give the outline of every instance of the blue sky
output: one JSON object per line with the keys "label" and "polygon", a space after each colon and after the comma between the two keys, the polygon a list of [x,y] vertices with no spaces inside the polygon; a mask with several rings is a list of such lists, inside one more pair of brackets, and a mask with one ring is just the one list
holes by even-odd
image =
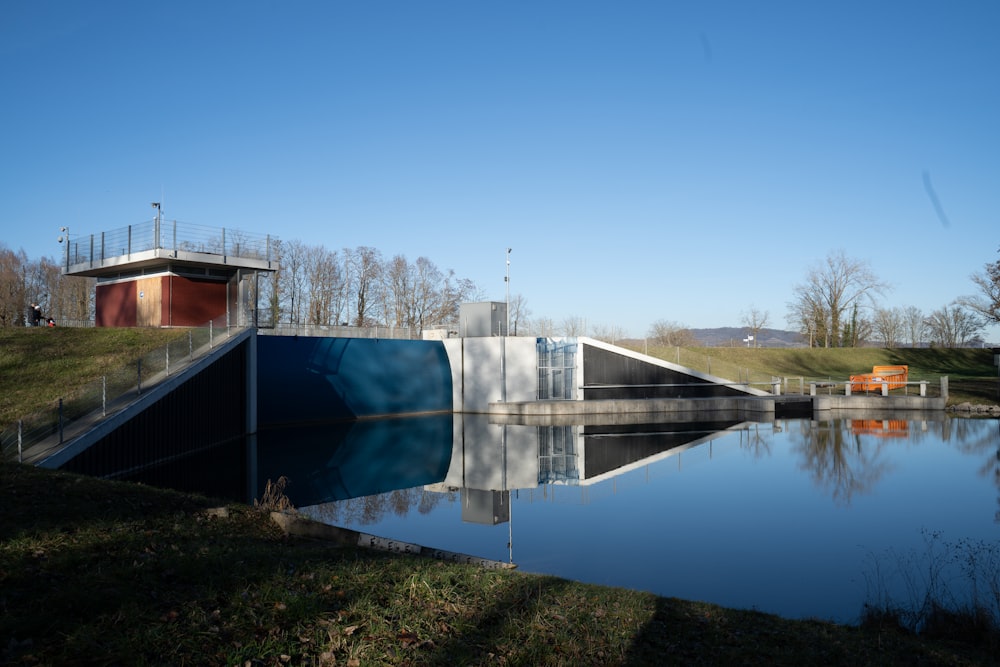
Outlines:
{"label": "blue sky", "polygon": [[[893,286],[882,305],[917,306],[927,313],[976,290],[968,275],[1000,257],[1000,2],[641,2],[637,1],[93,2],[6,0],[0,4],[1,241],[33,258],[59,255],[58,228],[67,224],[76,236],[151,220],[151,201],[163,200],[165,218],[267,234],[335,249],[368,246],[413,260],[422,256],[475,282],[489,299],[505,299],[506,247],[511,247],[510,292],[523,295],[533,316],[560,322],[571,316],[640,337],[659,319],[694,327],[738,326],[749,307],[769,312],[770,325],[782,329],[793,288],[832,250],[870,262],[878,276]],[[1000,341],[996,326],[986,339]]]}

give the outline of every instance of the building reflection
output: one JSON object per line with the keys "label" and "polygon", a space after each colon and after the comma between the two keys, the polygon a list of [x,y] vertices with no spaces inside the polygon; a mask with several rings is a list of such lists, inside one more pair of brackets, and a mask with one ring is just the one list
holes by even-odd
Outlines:
{"label": "building reflection", "polygon": [[375,523],[388,515],[428,514],[440,503],[461,500],[462,521],[487,525],[511,522],[511,493],[541,489],[544,495],[560,487],[587,487],[671,457],[675,457],[733,431],[739,432],[739,445],[756,458],[768,458],[775,433],[787,432],[800,460],[800,467],[838,503],[849,504],[855,495],[870,493],[891,470],[887,448],[899,445],[918,446],[926,438],[956,445],[964,454],[984,457],[980,473],[1000,487],[1000,440],[995,422],[956,419],[918,420],[837,418],[826,421],[791,420],[762,425],[734,420],[692,418],[665,423],[583,424],[542,422],[530,424],[492,423],[486,415],[441,414],[432,416],[296,426],[274,430],[138,470],[123,479],[247,503],[259,498],[268,480],[289,479],[285,492],[294,506],[310,510],[332,523]]}
{"label": "building reflection", "polygon": [[[746,428],[746,423],[733,420],[706,420],[694,418],[666,423],[607,424],[492,424],[485,415],[454,415],[453,430],[449,442],[448,470],[438,479],[413,487],[411,479],[383,477],[380,485],[397,487],[387,494],[396,498],[396,502],[388,502],[384,496],[345,496],[338,487],[330,486],[316,496],[291,498],[297,507],[309,507],[309,514],[332,523],[372,518],[372,506],[399,509],[403,503],[415,507],[437,504],[428,495],[460,499],[462,522],[495,525],[511,522],[511,494],[544,486],[585,486],[592,485],[707,443],[731,431]],[[440,458],[439,443],[425,442],[424,447],[436,451],[434,458]],[[366,462],[370,469],[380,468],[381,460],[375,456]],[[323,468],[323,462],[315,462],[313,468]]]}

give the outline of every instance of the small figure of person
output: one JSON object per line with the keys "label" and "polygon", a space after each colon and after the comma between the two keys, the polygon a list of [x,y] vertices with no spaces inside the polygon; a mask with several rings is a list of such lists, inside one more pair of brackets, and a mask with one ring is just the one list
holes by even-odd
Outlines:
{"label": "small figure of person", "polygon": [[54,327],[57,325],[56,324],[53,318],[49,317],[47,321],[47,326],[50,327]]}
{"label": "small figure of person", "polygon": [[42,313],[40,304],[33,303],[31,304],[32,312],[32,316],[33,326],[37,327],[41,325],[40,324],[42,317]]}

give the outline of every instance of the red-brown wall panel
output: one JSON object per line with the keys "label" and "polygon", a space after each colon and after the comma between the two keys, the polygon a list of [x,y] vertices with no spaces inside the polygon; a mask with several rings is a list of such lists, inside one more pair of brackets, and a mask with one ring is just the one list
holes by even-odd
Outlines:
{"label": "red-brown wall panel", "polygon": [[137,309],[136,282],[130,281],[96,286],[95,296],[96,312],[95,325],[101,327],[131,327],[136,326]]}
{"label": "red-brown wall panel", "polygon": [[173,326],[199,326],[226,313],[226,300],[227,286],[225,282],[177,276],[165,276],[163,288],[163,324]]}

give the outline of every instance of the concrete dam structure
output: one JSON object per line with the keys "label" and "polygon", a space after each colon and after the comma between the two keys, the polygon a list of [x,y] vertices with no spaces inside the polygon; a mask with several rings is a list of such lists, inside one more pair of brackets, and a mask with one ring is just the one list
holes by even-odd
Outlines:
{"label": "concrete dam structure", "polygon": [[258,414],[260,427],[318,421],[335,421],[441,412],[501,414],[521,411],[516,406],[540,402],[564,404],[568,412],[584,402],[696,399],[767,398],[767,393],[587,338],[473,337],[431,341],[260,336],[258,340]]}
{"label": "concrete dam structure", "polygon": [[[531,406],[562,406],[562,422],[619,424],[676,418],[678,412],[734,410],[732,401],[747,401],[773,414],[773,404],[763,392],[735,385],[675,365],[586,338],[481,337],[423,340],[274,336],[247,329],[234,337],[195,365],[148,390],[124,410],[95,422],[90,429],[33,460],[40,465],[102,476],[114,476],[270,429],[304,424],[347,423],[379,418],[451,413],[482,414],[499,423],[526,423],[521,415]],[[598,406],[599,415],[585,413],[584,406]]]}

